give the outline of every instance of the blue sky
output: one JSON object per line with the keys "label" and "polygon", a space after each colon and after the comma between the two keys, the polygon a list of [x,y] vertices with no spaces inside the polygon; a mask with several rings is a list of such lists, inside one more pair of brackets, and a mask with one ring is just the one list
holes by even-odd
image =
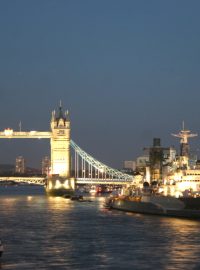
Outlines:
{"label": "blue sky", "polygon": [[[169,134],[177,132],[181,127],[182,120],[185,120],[186,127],[200,134],[200,123],[199,118],[200,104],[200,30],[199,1],[170,0],[166,1],[162,0],[62,0],[40,0],[28,1],[0,0],[0,130],[9,127],[17,129],[21,119],[23,130],[49,130],[49,123],[52,110],[58,107],[61,98],[64,109],[69,109],[71,117],[72,137],[77,144],[98,159],[113,167],[121,168],[123,160],[133,159],[142,153],[143,147],[152,145],[153,137],[160,137],[164,146],[174,145],[178,148],[178,139],[174,138]],[[16,155],[23,155],[27,160],[27,165],[39,167],[41,158],[49,153],[49,141],[15,140],[0,140],[0,163],[14,163]],[[191,146],[194,150],[199,147],[200,138],[191,139]]]}

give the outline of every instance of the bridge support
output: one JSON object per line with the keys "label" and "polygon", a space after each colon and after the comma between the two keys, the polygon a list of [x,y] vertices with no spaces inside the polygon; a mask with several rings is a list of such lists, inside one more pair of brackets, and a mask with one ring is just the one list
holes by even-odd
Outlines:
{"label": "bridge support", "polygon": [[75,186],[75,178],[68,178],[62,177],[58,175],[56,175],[49,177],[47,180],[46,191],[48,195],[53,196],[71,196],[74,194]]}

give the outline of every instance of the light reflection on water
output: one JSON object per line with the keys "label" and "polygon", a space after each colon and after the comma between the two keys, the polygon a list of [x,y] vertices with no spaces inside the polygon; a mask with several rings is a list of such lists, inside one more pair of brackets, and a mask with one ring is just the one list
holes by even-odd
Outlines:
{"label": "light reflection on water", "polygon": [[171,218],[125,213],[117,211],[109,211],[103,208],[104,198],[100,197],[96,198],[92,198],[93,202],[87,202],[81,203],[61,198],[46,197],[42,190],[31,187],[5,190],[2,186],[0,189],[0,234],[5,246],[5,252],[1,260],[1,269],[55,269],[174,269],[200,269],[199,259],[200,253],[200,222],[182,219]]}

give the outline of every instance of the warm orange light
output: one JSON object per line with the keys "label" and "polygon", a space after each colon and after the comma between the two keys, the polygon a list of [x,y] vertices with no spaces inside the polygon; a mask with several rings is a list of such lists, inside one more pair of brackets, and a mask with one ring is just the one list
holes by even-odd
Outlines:
{"label": "warm orange light", "polygon": [[63,184],[64,188],[68,189],[69,187],[69,181],[67,180],[65,180],[64,185]]}
{"label": "warm orange light", "polygon": [[48,187],[50,191],[52,188],[52,182],[50,180],[49,185]]}
{"label": "warm orange light", "polygon": [[12,136],[13,132],[13,130],[9,128],[4,130],[4,135],[7,136]]}
{"label": "warm orange light", "polygon": [[56,180],[55,189],[58,189],[62,187],[62,185],[60,181],[58,180]]}

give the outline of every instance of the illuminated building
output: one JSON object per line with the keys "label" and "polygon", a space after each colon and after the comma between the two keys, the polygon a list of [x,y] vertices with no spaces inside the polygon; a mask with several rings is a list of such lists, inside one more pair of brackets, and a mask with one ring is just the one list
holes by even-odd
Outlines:
{"label": "illuminated building", "polygon": [[23,157],[22,156],[18,156],[16,159],[15,170],[16,173],[23,174],[25,173],[25,161]]}
{"label": "illuminated building", "polygon": [[131,160],[127,161],[124,161],[124,165],[123,168],[125,169],[129,169],[133,171],[135,170],[136,166],[136,162]]}
{"label": "illuminated building", "polygon": [[141,156],[137,157],[136,162],[136,170],[139,171],[144,172],[146,167],[149,162],[149,156],[147,155],[143,155],[145,156]]}
{"label": "illuminated building", "polygon": [[42,160],[42,175],[47,175],[48,176],[50,172],[50,166],[51,166],[49,157],[47,156],[45,156]]}
{"label": "illuminated building", "polygon": [[145,152],[147,153],[149,162],[145,165],[149,168],[145,170],[147,174],[148,171],[148,179],[150,178],[151,181],[162,181],[163,178],[170,170],[171,172],[170,168],[171,164],[175,161],[176,155],[176,150],[172,147],[161,147],[161,142],[160,138],[154,138],[153,141],[153,146],[148,148],[144,148]]}

